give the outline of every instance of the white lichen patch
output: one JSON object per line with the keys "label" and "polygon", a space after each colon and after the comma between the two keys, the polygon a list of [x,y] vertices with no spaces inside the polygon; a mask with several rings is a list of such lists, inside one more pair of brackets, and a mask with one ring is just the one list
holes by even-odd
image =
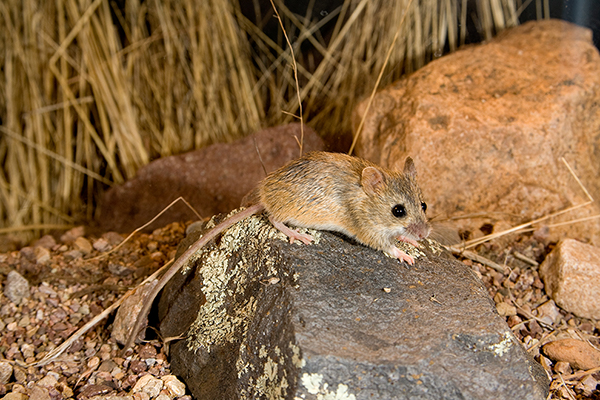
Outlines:
{"label": "white lichen patch", "polygon": [[320,374],[312,374],[304,373],[301,378],[301,382],[307,392],[317,396],[317,400],[356,400],[355,395],[349,392],[348,386],[340,383],[335,390],[329,390],[329,385],[323,382],[323,376]]}
{"label": "white lichen patch", "polygon": [[301,378],[301,382],[309,394],[318,394],[321,389],[321,384],[324,377],[320,374],[312,374],[304,373]]}
{"label": "white lichen patch", "polygon": [[243,375],[247,374],[249,371],[250,363],[246,361],[241,357],[240,356],[236,362],[236,368],[238,379],[241,379]]}
{"label": "white lichen patch", "polygon": [[285,369],[282,369],[282,377],[278,375],[279,368],[278,364],[269,357],[267,357],[266,361],[263,365],[263,373],[257,378],[255,386],[254,385],[256,392],[254,398],[263,396],[268,399],[282,399],[286,397],[289,384],[286,377]]}
{"label": "white lichen patch", "polygon": [[242,293],[248,279],[246,263],[240,261],[231,267],[228,262],[234,252],[242,246],[248,246],[250,242],[260,243],[260,241],[271,228],[265,220],[257,216],[253,216],[233,226],[224,233],[217,247],[212,246],[199,250],[195,258],[203,256],[202,267],[198,270],[203,280],[202,291],[206,298],[206,303],[200,308],[196,320],[191,326],[188,333],[188,348],[192,351],[196,351],[201,348],[211,352],[211,346],[234,341],[238,335],[245,336],[247,326],[253,318],[256,311],[256,300],[252,297],[228,311],[225,308],[225,302],[228,296],[233,296],[233,293]]}
{"label": "white lichen patch", "polygon": [[[395,246],[408,255],[413,257],[415,259],[426,256],[426,254],[418,248],[409,243],[397,241]],[[388,257],[394,258],[396,257],[391,256],[386,252],[384,252]]]}
{"label": "white lichen patch", "polygon": [[259,350],[259,358],[266,358],[268,354],[266,347],[263,345],[262,345]]}
{"label": "white lichen patch", "polygon": [[267,261],[263,264],[268,270],[268,274],[272,277],[276,277],[278,274],[278,272],[276,268],[274,260],[265,260]]}
{"label": "white lichen patch", "polygon": [[289,346],[292,351],[292,361],[293,365],[297,368],[302,368],[306,365],[306,361],[301,357],[300,352],[300,348],[293,343],[291,342],[290,341]]}
{"label": "white lichen patch", "polygon": [[488,345],[488,349],[497,356],[502,356],[508,352],[513,345],[513,334],[508,331],[504,333],[503,338],[500,342],[494,344]]}
{"label": "white lichen patch", "polygon": [[442,253],[442,252],[444,249],[440,243],[430,238],[423,239],[427,244],[430,250],[436,255]]}

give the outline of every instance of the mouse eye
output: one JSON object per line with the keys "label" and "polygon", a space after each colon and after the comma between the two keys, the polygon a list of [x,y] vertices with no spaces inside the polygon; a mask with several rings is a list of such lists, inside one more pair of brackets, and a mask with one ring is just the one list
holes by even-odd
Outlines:
{"label": "mouse eye", "polygon": [[403,205],[399,204],[397,205],[395,205],[392,209],[392,213],[395,217],[400,218],[405,217],[406,215],[406,209]]}
{"label": "mouse eye", "polygon": [[421,203],[421,207],[424,213],[425,211],[426,213],[427,208],[427,204],[424,202]]}

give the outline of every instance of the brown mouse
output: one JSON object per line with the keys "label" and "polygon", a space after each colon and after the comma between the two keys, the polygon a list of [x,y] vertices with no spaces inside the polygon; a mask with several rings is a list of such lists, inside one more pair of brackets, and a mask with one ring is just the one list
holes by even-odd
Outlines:
{"label": "brown mouse", "polygon": [[239,221],[264,210],[275,227],[288,236],[292,242],[296,239],[308,244],[314,239],[310,236],[291,229],[285,225],[340,232],[372,248],[383,251],[395,258],[413,265],[414,259],[395,246],[396,241],[403,241],[418,246],[417,241],[428,236],[430,229],[425,213],[426,205],[416,181],[416,170],[411,157],[407,158],[403,172],[390,171],[365,160],[338,153],[312,152],[289,163],[268,175],[250,195],[249,200],[253,205],[227,219],[206,233],[180,256],[163,276],[145,300],[131,335],[125,346],[124,351],[131,346],[145,319],[156,295],[187,261],[196,252],[212,239]]}
{"label": "brown mouse", "polygon": [[291,238],[309,243],[312,239],[309,235],[302,235],[288,228],[284,224],[307,228],[340,232],[372,248],[384,251],[391,256],[412,264],[414,260],[395,246],[397,239],[418,246],[416,241],[428,236],[430,229],[425,213],[426,205],[416,181],[416,171],[412,158],[407,158],[403,172],[389,171],[363,159],[337,153],[313,152],[288,164],[268,175],[259,185],[254,195],[264,207],[273,225]]}

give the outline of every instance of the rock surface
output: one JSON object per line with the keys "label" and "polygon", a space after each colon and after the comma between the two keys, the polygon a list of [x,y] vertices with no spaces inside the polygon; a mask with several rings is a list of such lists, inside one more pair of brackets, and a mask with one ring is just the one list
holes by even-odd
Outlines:
{"label": "rock surface", "polygon": [[[439,217],[484,214],[484,218],[455,221],[456,225],[470,232],[491,220],[505,219],[514,224],[534,219],[589,200],[560,159],[564,157],[595,199],[600,198],[600,94],[600,55],[593,45],[591,31],[560,20],[548,20],[527,23],[506,31],[486,44],[468,47],[434,61],[411,75],[384,89],[375,96],[356,150],[358,155],[388,167],[400,167],[408,154],[414,158],[419,174],[419,181],[429,206],[428,213]],[[565,236],[591,239],[600,244],[600,218],[595,220],[552,229],[555,238]],[[596,201],[595,205],[564,215],[566,220],[597,214],[600,210]],[[366,99],[355,111],[353,123],[357,127],[366,106]]]}
{"label": "rock surface", "polygon": [[[201,216],[208,216],[229,211],[240,206],[242,198],[266,175],[264,171],[271,172],[299,155],[296,137],[300,138],[300,126],[296,123],[265,129],[238,141],[228,144],[220,143],[195,151],[156,160],[140,169],[135,177],[124,184],[113,188],[104,193],[100,202],[100,216],[98,220],[103,231],[130,232],[148,222],[175,199],[182,196],[196,209]],[[195,214],[184,204],[180,202],[156,220],[152,227],[162,226],[175,221],[197,220]],[[323,142],[313,130],[304,126],[304,152],[323,150],[324,146]],[[260,159],[257,153],[257,147],[260,154]]]}
{"label": "rock surface", "polygon": [[565,239],[558,243],[554,250],[548,255],[540,267],[540,276],[544,282],[546,291],[560,307],[581,317],[593,319],[600,319],[600,249],[596,247],[571,239]]}
{"label": "rock surface", "polygon": [[[182,339],[171,344],[171,366],[174,373],[183,378],[196,399],[298,398],[375,399],[545,399],[548,392],[548,380],[542,368],[520,346],[503,319],[499,317],[485,288],[469,268],[447,257],[431,242],[419,250],[407,247],[407,251],[416,258],[415,266],[409,268],[397,260],[331,233],[313,231],[318,242],[311,245],[291,244],[262,217],[252,217],[228,230],[217,245],[202,249],[165,289],[159,303],[160,336],[171,337],[184,334]],[[183,250],[196,239],[197,233],[182,243]]]}

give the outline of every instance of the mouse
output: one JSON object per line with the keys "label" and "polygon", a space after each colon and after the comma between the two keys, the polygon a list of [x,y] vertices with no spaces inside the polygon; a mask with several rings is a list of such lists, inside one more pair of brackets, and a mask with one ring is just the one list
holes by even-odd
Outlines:
{"label": "mouse", "polygon": [[427,207],[416,179],[416,168],[411,157],[406,158],[402,172],[383,168],[367,160],[340,153],[311,152],[268,174],[243,201],[247,208],[231,216],[207,232],[187,249],[174,263],[161,278],[145,300],[124,350],[131,347],[146,318],[155,297],[191,256],[218,235],[235,224],[253,215],[265,212],[273,225],[287,236],[292,244],[296,239],[308,245],[313,241],[313,236],[291,229],[288,224],[296,227],[339,232],[366,246],[382,251],[392,257],[413,265],[415,259],[395,246],[397,241],[404,241],[418,248],[418,241],[427,237],[431,229],[426,214]]}

